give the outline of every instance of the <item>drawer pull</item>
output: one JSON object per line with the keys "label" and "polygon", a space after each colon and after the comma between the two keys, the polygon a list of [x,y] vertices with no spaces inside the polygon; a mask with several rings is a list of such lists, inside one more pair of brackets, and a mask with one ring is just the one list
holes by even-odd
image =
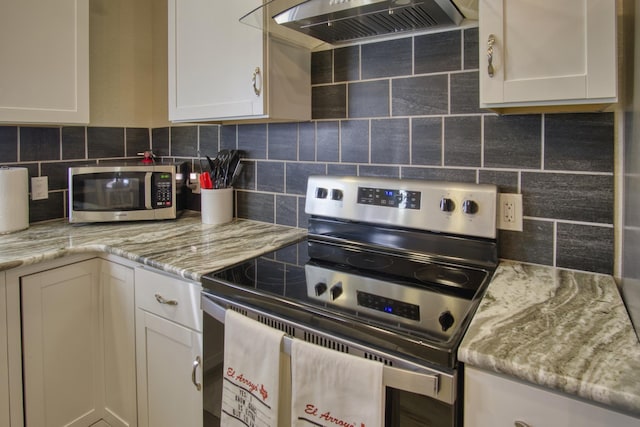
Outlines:
{"label": "drawer pull", "polygon": [[487,54],[488,64],[487,71],[490,78],[494,76],[495,69],[494,71],[493,60],[494,49],[493,47],[495,43],[495,36],[492,34],[490,34],[488,39],[487,46]]}
{"label": "drawer pull", "polygon": [[515,421],[514,426],[517,427],[531,427],[530,425],[522,421]]}
{"label": "drawer pull", "polygon": [[174,300],[168,300],[163,297],[159,294],[155,294],[155,299],[156,299],[158,303],[172,306],[176,306],[178,305],[178,301]]}
{"label": "drawer pull", "polygon": [[200,356],[196,356],[196,358],[193,363],[192,368],[192,382],[195,386],[197,390],[197,391],[201,391],[202,386],[200,382],[199,384],[196,379],[196,372],[201,363],[201,359]]}

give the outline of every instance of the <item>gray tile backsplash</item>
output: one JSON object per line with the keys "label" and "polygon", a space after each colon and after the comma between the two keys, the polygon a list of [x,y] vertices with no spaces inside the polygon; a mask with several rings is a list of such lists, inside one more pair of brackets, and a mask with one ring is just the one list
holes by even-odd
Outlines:
{"label": "gray tile backsplash", "polygon": [[478,30],[473,28],[338,48],[312,54],[312,121],[299,123],[179,126],[150,129],[133,128],[0,126],[0,164],[28,166],[31,176],[49,175],[50,198],[30,203],[32,222],[65,216],[67,166],[134,155],[150,146],[157,156],[191,159],[198,171],[197,152],[212,155],[222,148],[237,148],[244,151],[243,172],[236,186],[236,212],[239,217],[305,228],[309,217],[304,213],[306,178],[312,174],[338,174],[412,178],[497,184],[501,192],[524,194],[524,232],[500,231],[499,239],[501,258],[604,273],[613,273],[614,122],[612,113],[500,116],[478,107]]}

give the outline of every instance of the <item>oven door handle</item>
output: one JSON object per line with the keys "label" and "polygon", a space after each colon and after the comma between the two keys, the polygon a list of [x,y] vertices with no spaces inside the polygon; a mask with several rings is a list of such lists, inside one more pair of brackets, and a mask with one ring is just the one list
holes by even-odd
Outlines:
{"label": "oven door handle", "polygon": [[[437,374],[416,372],[384,365],[383,370],[383,384],[386,386],[427,396],[437,398],[439,387],[440,376]],[[201,299],[201,306],[203,311],[224,325],[226,309],[217,304],[207,297]],[[283,351],[290,355],[291,353],[291,345],[293,338],[285,335],[283,339]]]}

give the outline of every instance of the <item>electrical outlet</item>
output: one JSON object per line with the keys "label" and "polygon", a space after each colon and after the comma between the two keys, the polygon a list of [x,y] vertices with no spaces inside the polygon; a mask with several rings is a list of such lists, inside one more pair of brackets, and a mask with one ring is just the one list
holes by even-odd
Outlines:
{"label": "electrical outlet", "polygon": [[32,200],[37,200],[48,199],[48,176],[42,176],[40,177],[31,177],[31,196]]}
{"label": "electrical outlet", "polygon": [[499,195],[498,218],[498,222],[497,227],[502,230],[523,231],[523,213],[522,194],[515,194],[501,193]]}

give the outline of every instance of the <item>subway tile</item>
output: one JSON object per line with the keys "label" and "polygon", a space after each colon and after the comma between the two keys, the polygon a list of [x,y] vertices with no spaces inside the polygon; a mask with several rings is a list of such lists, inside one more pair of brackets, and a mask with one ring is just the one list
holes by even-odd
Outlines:
{"label": "subway tile", "polygon": [[298,123],[274,123],[268,125],[268,158],[278,160],[297,160]]}
{"label": "subway tile", "polygon": [[402,167],[402,178],[413,179],[419,179],[431,181],[442,181],[463,182],[476,183],[476,174],[475,170],[467,169],[434,168],[426,167]]}
{"label": "subway tile", "polygon": [[298,157],[300,161],[314,161],[316,158],[316,126],[314,122],[303,122],[299,124],[299,136]]}
{"label": "subway tile", "polygon": [[161,128],[154,128],[152,131],[152,145],[151,143],[152,150],[156,156],[169,156],[170,152],[169,147],[169,135],[170,129],[167,127],[163,127]]}
{"label": "subway tile", "polygon": [[546,170],[588,171],[593,172],[613,172],[614,162],[614,113],[584,113],[582,114],[553,114],[545,115],[544,121],[545,127],[545,157],[544,166]]}
{"label": "subway tile", "polygon": [[350,120],[341,122],[340,132],[341,136],[341,152],[340,161],[350,163],[369,163],[369,120]]}
{"label": "subway tile", "polygon": [[220,140],[219,145],[220,149],[239,149],[238,143],[237,139],[239,139],[239,126],[233,125],[225,125],[220,127]]}
{"label": "subway tile", "polygon": [[460,70],[462,62],[461,45],[461,31],[451,31],[417,36],[414,39],[414,44],[415,50],[414,57],[415,61],[414,70],[415,74],[420,74],[444,72],[449,71]]}
{"label": "subway tile", "polygon": [[390,115],[389,108],[389,80],[377,80],[372,81],[353,83],[348,84],[348,118],[387,117]]}
{"label": "subway tile", "polygon": [[20,147],[20,161],[60,160],[61,145],[60,128],[46,127],[21,127],[19,131]]}
{"label": "subway tile", "polygon": [[333,50],[324,50],[326,51],[311,52],[311,84],[315,84],[332,83],[333,79],[332,77],[333,65]]}
{"label": "subway tile", "polygon": [[499,230],[499,236],[498,240],[499,248],[499,257],[517,261],[546,265],[553,265],[553,243],[554,239],[553,222],[547,221],[523,220],[523,232]]}
{"label": "subway tile", "polygon": [[395,40],[365,44],[361,45],[362,79],[369,79],[385,77],[406,76],[412,74],[412,38],[404,38]]}
{"label": "subway tile", "polygon": [[317,122],[317,161],[324,162],[339,162],[339,121],[332,121],[330,122]]}
{"label": "subway tile", "polygon": [[575,224],[571,224],[559,222],[557,225],[557,258],[556,263],[557,267],[588,271],[606,274],[613,274],[614,244],[614,229],[611,227],[604,227]]}
{"label": "subway tile", "polygon": [[359,171],[358,176],[380,177],[387,178],[400,178],[400,167],[397,167],[385,165],[361,165],[358,167]]}
{"label": "subway tile", "polygon": [[282,195],[276,195],[276,224],[295,227],[297,224],[297,197]]}
{"label": "subway tile", "polygon": [[479,42],[478,35],[479,31],[477,27],[475,28],[468,28],[463,31],[464,45],[463,51],[464,59],[464,69],[477,69],[479,66]]}
{"label": "subway tile", "polygon": [[63,218],[65,213],[64,198],[64,192],[58,191],[60,192],[49,192],[48,199],[36,200],[29,200],[29,222],[31,223],[55,219]]}
{"label": "subway tile", "polygon": [[481,166],[481,116],[462,116],[460,117],[446,117],[444,123],[445,128],[444,141],[444,162],[445,166],[456,166],[477,167]]}
{"label": "subway tile", "polygon": [[360,46],[351,46],[334,49],[334,82],[351,81],[360,80]]}
{"label": "subway tile", "polygon": [[237,211],[237,217],[241,218],[270,223],[275,223],[275,197],[273,194],[259,193],[243,191],[236,191]]}
{"label": "subway tile", "polygon": [[308,177],[311,175],[326,175],[326,165],[321,163],[288,163],[286,165],[286,193],[292,195],[305,195]]}
{"label": "subway tile", "polygon": [[[245,152],[247,157],[253,159],[267,159],[267,128],[265,124],[248,124],[246,125],[239,125],[237,128],[238,150],[239,149]],[[222,126],[222,131],[229,127],[227,126]],[[235,139],[235,131],[234,133],[234,141]]]}
{"label": "subway tile", "polygon": [[334,85],[312,87],[312,119],[333,119],[346,118],[347,111],[346,102],[346,84],[338,84]]}
{"label": "subway tile", "polygon": [[79,126],[67,126],[62,128],[62,159],[66,160],[75,159],[86,159],[86,148],[85,139],[86,128]]}
{"label": "subway tile", "polygon": [[47,176],[49,189],[50,191],[57,190],[64,190],[68,189],[68,168],[76,166],[86,165],[86,162],[82,161],[83,162],[49,162],[41,164],[41,176]]}
{"label": "subway tile", "polygon": [[89,127],[87,130],[87,141],[88,157],[91,159],[96,159],[114,157],[121,157],[125,156],[124,139],[124,128],[110,127]]}
{"label": "subway tile", "polygon": [[197,157],[198,148],[197,137],[198,137],[197,130],[198,132],[197,126],[180,126],[171,128],[171,156],[188,157]]}
{"label": "subway tile", "polygon": [[310,215],[305,212],[306,197],[299,197],[298,200],[298,214],[297,221],[298,227],[306,229],[308,228],[308,222]]}
{"label": "subway tile", "polygon": [[348,176],[358,176],[358,166],[353,164],[327,164],[327,175]]}
{"label": "subway tile", "polygon": [[198,146],[201,156],[208,155],[213,155],[219,151],[219,135],[220,125],[199,125],[199,144]]}
{"label": "subway tile", "polygon": [[234,186],[236,188],[244,189],[249,190],[256,190],[256,162],[249,160],[241,160],[242,168]]}
{"label": "subway tile", "polygon": [[18,128],[15,126],[0,126],[0,163],[12,163],[18,161]]}
{"label": "subway tile", "polygon": [[483,111],[479,106],[479,78],[477,70],[468,72],[454,73],[450,75],[451,95],[451,114],[467,114],[482,113]]}
{"label": "subway tile", "polygon": [[284,162],[260,161],[256,162],[257,184],[257,191],[263,191],[283,193],[285,186],[285,169]]}
{"label": "subway tile", "polygon": [[432,118],[413,118],[411,122],[412,123],[411,142],[411,165],[427,165],[434,166],[442,164],[442,118],[438,117]]}
{"label": "subway tile", "polygon": [[503,193],[518,193],[518,172],[489,170],[481,169],[479,172],[479,178],[478,182],[481,184],[494,184],[498,186],[498,192]]}
{"label": "subway tile", "polygon": [[392,81],[392,115],[394,116],[448,114],[448,80],[447,75],[435,75],[433,76],[424,76],[394,79]]}
{"label": "subway tile", "polygon": [[613,224],[613,211],[614,181],[612,176],[578,174],[522,172],[522,180],[523,207],[525,216],[609,224]]}
{"label": "subway tile", "polygon": [[511,116],[484,116],[484,167],[518,168],[527,169],[539,169],[541,165],[541,117],[537,115],[515,115]]}
{"label": "subway tile", "polygon": [[409,119],[379,119],[371,121],[371,162],[381,164],[408,164],[410,147],[409,140]]}
{"label": "subway tile", "polygon": [[141,153],[145,151],[150,150],[149,128],[125,128],[126,152],[126,157],[134,157]]}

